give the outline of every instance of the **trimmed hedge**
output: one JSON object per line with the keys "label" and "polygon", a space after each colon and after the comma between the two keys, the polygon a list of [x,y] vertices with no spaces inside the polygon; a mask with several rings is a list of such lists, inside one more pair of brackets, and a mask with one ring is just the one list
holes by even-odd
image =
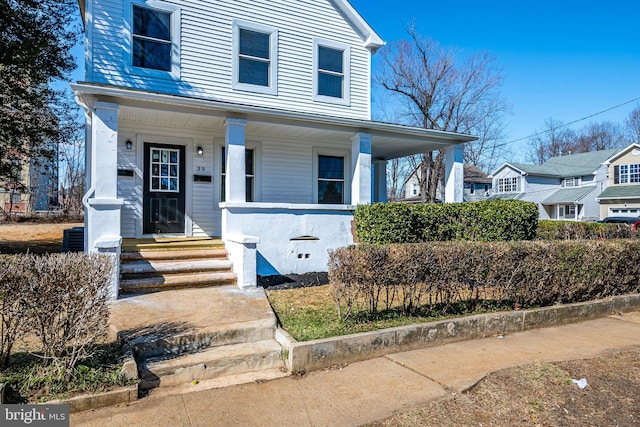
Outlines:
{"label": "trimmed hedge", "polygon": [[587,240],[600,239],[618,239],[635,237],[636,234],[629,225],[625,224],[589,222],[559,221],[551,220],[540,220],[537,231],[537,240],[576,240],[583,239]]}
{"label": "trimmed hedge", "polygon": [[107,332],[109,311],[108,306],[112,265],[107,256],[67,253],[41,256],[29,254],[0,256],[0,365],[8,365],[13,346],[17,339],[26,334],[32,334],[38,339],[42,350],[42,357],[46,364],[52,364],[62,370],[76,366],[81,361],[91,357],[95,345],[103,340]]}
{"label": "trimmed hedge", "polygon": [[416,243],[428,241],[495,241],[530,240],[535,238],[538,221],[538,207],[533,203],[514,200],[495,200],[477,202],[448,204],[377,203],[372,205],[359,205],[356,210],[354,216],[358,241],[362,243],[378,244],[397,243]]}
{"label": "trimmed hedge", "polygon": [[640,240],[624,240],[487,242],[453,242],[383,245],[361,245],[338,249],[330,253],[329,266],[329,277],[336,303],[342,320],[361,313],[373,315],[392,308],[401,311],[406,315],[429,312],[437,308],[440,313],[450,311],[458,304],[465,303],[472,310],[489,302],[501,302],[515,308],[587,301],[618,295],[640,292]]}

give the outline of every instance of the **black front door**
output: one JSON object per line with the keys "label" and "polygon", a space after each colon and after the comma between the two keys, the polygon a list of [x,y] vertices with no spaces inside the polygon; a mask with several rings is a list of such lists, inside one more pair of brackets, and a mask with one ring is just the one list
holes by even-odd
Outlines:
{"label": "black front door", "polygon": [[185,209],[185,150],[184,146],[144,143],[144,166],[143,219],[143,234],[180,233],[185,233],[185,223],[184,219]]}

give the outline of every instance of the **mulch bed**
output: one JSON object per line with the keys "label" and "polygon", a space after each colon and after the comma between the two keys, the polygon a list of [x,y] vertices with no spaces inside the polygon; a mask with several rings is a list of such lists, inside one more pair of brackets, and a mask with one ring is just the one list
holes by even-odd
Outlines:
{"label": "mulch bed", "polygon": [[328,274],[327,272],[309,272],[311,273],[282,275],[258,276],[257,280],[257,284],[265,289],[274,290],[281,290],[302,288],[325,285],[329,283]]}

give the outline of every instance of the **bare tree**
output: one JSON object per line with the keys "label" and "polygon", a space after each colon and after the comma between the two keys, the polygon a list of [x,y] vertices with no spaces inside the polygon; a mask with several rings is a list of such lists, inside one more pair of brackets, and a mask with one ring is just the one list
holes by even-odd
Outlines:
{"label": "bare tree", "polygon": [[545,127],[532,138],[529,141],[530,151],[529,156],[531,161],[537,164],[541,164],[550,158],[566,154],[570,154],[576,136],[574,132],[568,128],[560,121],[549,118],[545,120]]}
{"label": "bare tree", "polygon": [[551,157],[617,148],[621,148],[629,144],[629,139],[619,124],[608,121],[597,123],[591,123],[577,130],[572,130],[559,121],[550,118],[545,121],[545,128],[529,140],[530,150],[529,156],[532,161],[538,164],[542,164]]}
{"label": "bare tree", "polygon": [[387,172],[388,189],[387,194],[389,201],[394,201],[401,200],[403,196],[404,185],[414,169],[411,166],[410,159],[406,158],[397,158],[392,160],[388,163]]}
{"label": "bare tree", "polygon": [[[445,49],[432,39],[423,37],[412,26],[406,29],[409,39],[392,44],[381,52],[381,69],[377,78],[378,83],[398,100],[400,120],[408,124],[429,129],[466,133],[474,133],[488,126],[483,132],[487,139],[473,147],[468,157],[478,163],[491,154],[490,146],[501,133],[501,116],[507,111],[507,107],[499,91],[503,83],[502,70],[496,65],[496,59],[487,53],[474,54],[461,62],[460,53],[453,49]],[[444,174],[444,152],[427,152],[420,157],[420,185],[423,201],[435,201],[437,188]]]}
{"label": "bare tree", "polygon": [[635,109],[631,111],[628,117],[625,121],[626,128],[629,134],[630,143],[634,142],[636,143],[640,143],[640,104]]}

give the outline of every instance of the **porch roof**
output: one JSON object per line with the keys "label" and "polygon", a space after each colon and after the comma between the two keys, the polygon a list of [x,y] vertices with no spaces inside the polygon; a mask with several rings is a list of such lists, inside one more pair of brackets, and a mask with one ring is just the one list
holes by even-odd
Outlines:
{"label": "porch roof", "polygon": [[[291,129],[296,136],[313,135],[317,137],[348,137],[360,132],[372,134],[372,158],[377,159],[391,159],[431,151],[444,149],[448,146],[472,141],[478,138],[470,135],[360,119],[339,117],[299,112],[205,99],[173,95],[139,90],[110,85],[81,82],[70,86],[86,108],[92,106],[95,101],[113,102],[130,110],[154,110],[171,115],[175,122],[178,116],[184,116],[184,120],[193,123],[189,118],[195,115],[205,117],[206,127],[222,128],[225,118],[239,118],[246,119],[254,132],[261,133],[286,132]],[[120,117],[127,112],[120,111]]]}
{"label": "porch roof", "polygon": [[602,200],[631,199],[640,199],[640,185],[629,184],[631,185],[616,185],[608,187],[597,197],[598,200]]}
{"label": "porch roof", "polygon": [[541,202],[542,204],[546,205],[550,205],[564,203],[576,203],[597,188],[594,186],[589,186],[587,187],[567,188],[558,190],[553,194]]}

